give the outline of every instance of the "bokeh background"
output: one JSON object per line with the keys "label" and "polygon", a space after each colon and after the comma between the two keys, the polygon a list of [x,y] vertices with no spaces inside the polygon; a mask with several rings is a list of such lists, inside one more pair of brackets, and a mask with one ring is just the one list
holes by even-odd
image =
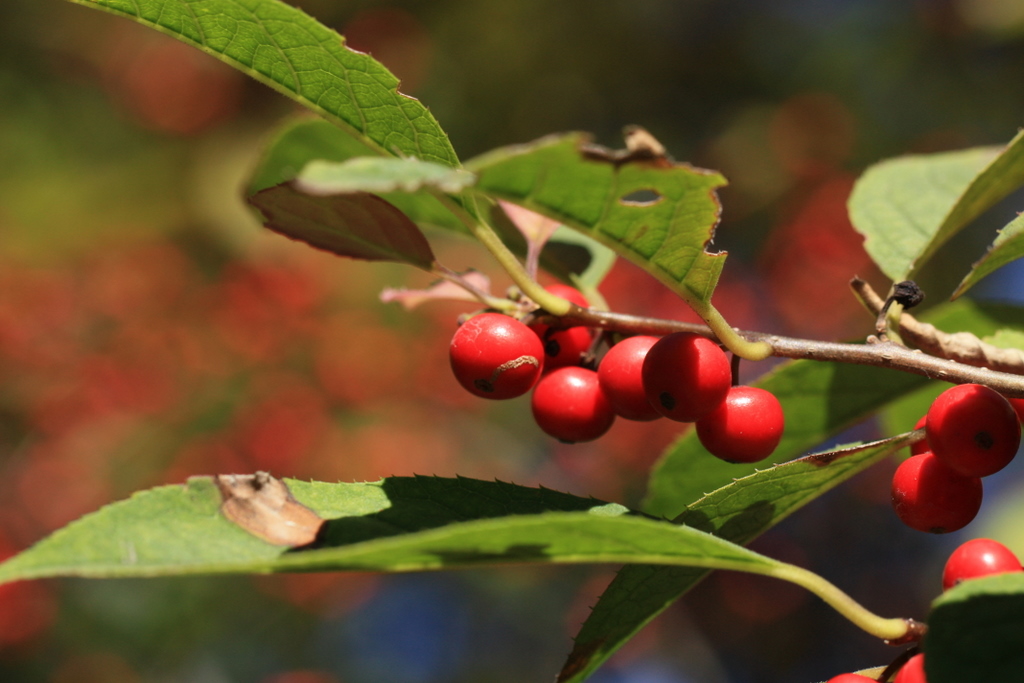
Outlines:
{"label": "bokeh background", "polygon": [[[0,15],[0,558],[87,512],[139,489],[202,474],[266,469],[283,476],[359,482],[393,474],[463,475],[535,484],[635,505],[642,499],[645,475],[681,425],[619,423],[597,444],[559,446],[532,426],[526,399],[487,405],[460,390],[448,371],[446,345],[465,306],[437,303],[410,313],[377,300],[384,286],[425,286],[424,277],[403,267],[343,261],[266,232],[241,203],[241,188],[265,138],[295,105],[205,55],[131,22],[57,0],[5,0]],[[293,2],[387,64],[438,117],[462,158],[557,131],[587,130],[601,143],[618,147],[623,125],[642,124],[678,158],[725,172],[724,217],[713,246],[732,253],[715,301],[734,325],[825,339],[863,337],[871,324],[845,287],[854,273],[885,286],[846,219],[845,203],[854,179],[868,164],[889,156],[1008,142],[1024,119],[1024,5],[1013,0],[778,0],[370,1],[307,0]],[[0,680],[15,682],[493,683],[551,680],[571,646],[571,638],[614,571],[614,567],[492,570],[403,576],[337,575],[20,583],[0,588]],[[804,593],[765,579],[721,572],[705,582],[626,647],[592,680],[602,683],[810,681],[887,661],[896,653],[866,637]],[[939,539],[903,529],[887,505],[892,463],[884,463],[826,496],[753,544],[757,550],[816,569],[878,612],[922,617],[936,593],[943,556],[966,535],[994,534],[1024,552],[1015,505],[1022,468],[1013,466],[989,486],[983,516],[963,533]],[[924,284],[932,302],[941,301],[1015,208],[1011,199],[942,253]],[[602,289],[615,310],[686,318],[684,307],[638,270],[620,263]],[[475,245],[436,235],[440,258],[452,268],[479,267],[506,284]],[[1012,269],[987,281],[975,296],[1020,297],[1021,279]],[[843,438],[875,437],[881,427],[870,422]]]}

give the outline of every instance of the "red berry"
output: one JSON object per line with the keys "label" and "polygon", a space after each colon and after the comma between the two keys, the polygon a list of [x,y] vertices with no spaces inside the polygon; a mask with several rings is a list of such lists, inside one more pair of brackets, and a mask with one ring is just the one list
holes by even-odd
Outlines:
{"label": "red berry", "polygon": [[964,384],[950,388],[938,396],[928,411],[926,427],[930,450],[951,469],[965,476],[981,477],[996,473],[1012,460],[1020,445],[1021,427],[1015,411],[1005,397],[990,388],[975,384]]}
{"label": "red berry", "polygon": [[906,525],[917,530],[938,533],[951,532],[964,527],[975,517],[981,506],[983,492],[981,478],[961,476],[947,467],[930,452],[907,458],[897,469],[892,480],[892,503],[897,514]]}
{"label": "red berry", "polygon": [[918,653],[909,659],[900,669],[893,680],[893,683],[927,683],[925,675],[924,662],[924,653]]}
{"label": "red berry", "polygon": [[643,364],[642,377],[648,400],[659,413],[673,420],[683,422],[694,422],[713,410],[725,399],[731,385],[731,367],[727,356],[714,342],[692,333],[678,332],[664,337],[651,347]]}
{"label": "red berry", "polygon": [[1022,566],[1016,555],[1004,545],[991,539],[980,538],[970,540],[959,546],[950,556],[945,565],[942,577],[943,589],[947,590],[964,580],[997,574],[1022,571]]}
{"label": "red berry", "polygon": [[596,372],[582,367],[566,367],[554,371],[540,379],[532,395],[532,413],[539,427],[546,433],[564,442],[571,443],[595,440],[609,430],[616,416],[601,389]]}
{"label": "red berry", "polygon": [[[580,326],[562,329],[551,329],[549,325],[538,322],[529,326],[541,339],[545,353],[544,368],[545,372],[561,367],[579,364],[581,355],[590,349],[593,337],[589,328]],[[566,299],[584,308],[589,307],[589,303],[581,292],[567,285],[561,284],[554,284],[544,287],[546,291]]]}
{"label": "red berry", "polygon": [[471,318],[460,326],[453,337],[450,348],[450,363],[456,378],[470,392],[480,397],[494,399],[507,399],[525,394],[534,386],[542,370],[543,350],[540,340],[529,328],[513,318],[498,313],[485,313]]}
{"label": "red berry", "polygon": [[585,296],[579,291],[571,286],[559,283],[555,283],[544,288],[549,293],[559,296],[572,302],[584,308],[589,307],[589,303]]}
{"label": "red berry", "polygon": [[[911,455],[917,455],[929,451],[929,446],[927,438],[925,438],[910,445],[910,451]],[[927,415],[925,415],[918,420],[914,427],[915,430],[926,427]]]}
{"label": "red berry", "polygon": [[544,350],[544,370],[548,371],[563,367],[579,364],[583,353],[588,351],[594,339],[589,328],[580,326],[557,330],[549,328],[540,336]]}
{"label": "red berry", "polygon": [[725,399],[714,410],[697,421],[696,428],[699,440],[706,449],[718,458],[731,462],[753,463],[770,456],[781,439],[784,427],[784,415],[780,403],[772,393],[756,387],[737,386],[730,389]]}
{"label": "red berry", "polygon": [[598,376],[602,389],[617,415],[630,420],[647,421],[659,418],[660,414],[649,402],[643,385],[642,372],[643,362],[649,350],[659,339],[651,336],[638,335],[623,340],[614,346],[605,354],[598,368]]}
{"label": "red berry", "polygon": [[877,683],[875,679],[855,673],[844,673],[833,677],[828,680],[827,683]]}
{"label": "red berry", "polygon": [[1008,400],[1015,411],[1018,417],[1018,421],[1024,422],[1024,398],[1010,398],[1006,400]]}

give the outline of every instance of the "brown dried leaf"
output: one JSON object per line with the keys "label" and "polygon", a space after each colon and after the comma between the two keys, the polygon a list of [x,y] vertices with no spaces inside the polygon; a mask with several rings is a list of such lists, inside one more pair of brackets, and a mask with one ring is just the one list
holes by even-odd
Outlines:
{"label": "brown dried leaf", "polygon": [[217,475],[213,478],[222,496],[221,511],[226,518],[248,532],[271,544],[292,547],[308,545],[315,540],[324,520],[311,510],[295,500],[286,484],[265,472],[245,475]]}

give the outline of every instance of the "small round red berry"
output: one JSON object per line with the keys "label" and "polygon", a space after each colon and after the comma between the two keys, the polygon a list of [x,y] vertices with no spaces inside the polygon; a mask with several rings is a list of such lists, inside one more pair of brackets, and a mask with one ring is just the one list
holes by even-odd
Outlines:
{"label": "small round red berry", "polygon": [[942,577],[943,589],[948,590],[962,581],[990,575],[1022,571],[1022,566],[1016,555],[1008,548],[999,542],[985,538],[978,538],[967,541],[954,550],[946,562]]}
{"label": "small round red berry", "polygon": [[589,328],[581,326],[577,326],[559,330],[548,328],[541,337],[545,355],[544,362],[544,370],[548,371],[567,366],[580,364],[582,355],[588,351],[593,341],[593,336]]}
{"label": "small round red berry", "polygon": [[980,509],[983,495],[981,478],[962,476],[948,468],[929,451],[909,458],[900,464],[893,476],[891,492],[893,506],[900,519],[908,526],[917,530],[935,533],[951,532],[962,528],[972,521]]}
{"label": "small round red berry", "polygon": [[644,360],[650,348],[658,341],[658,337],[638,335],[623,340],[613,346],[602,359],[598,368],[598,375],[601,386],[616,414],[626,419],[637,421],[650,421],[662,416],[649,402],[643,385],[642,370]]}
{"label": "small round red berry", "polygon": [[723,401],[730,388],[732,379],[730,362],[718,345],[708,339],[692,333],[680,332],[665,336],[652,346],[645,359],[642,370],[642,378],[648,401],[662,415],[676,421],[685,422],[694,422],[713,410]]}
{"label": "small round red berry", "polygon": [[1015,411],[1017,415],[1020,422],[1024,422],[1024,398],[1009,398],[1008,400]]}
{"label": "small round red berry", "polygon": [[833,677],[828,680],[827,683],[877,683],[876,679],[870,678],[861,674],[849,673],[844,673]]}
{"label": "small round red berry", "polygon": [[[577,305],[584,308],[589,307],[589,303],[583,294],[573,287],[560,283],[556,283],[543,288],[548,292],[568,300]],[[534,322],[529,326],[539,337],[543,338],[549,327],[546,323]]]}
{"label": "small round red berry", "polygon": [[[580,326],[562,329],[553,329],[545,323],[536,322],[529,326],[541,339],[545,351],[544,368],[546,372],[562,367],[579,364],[583,353],[589,350],[593,340],[593,336],[589,328]],[[584,308],[589,307],[589,303],[582,293],[570,286],[556,283],[545,287],[546,291],[566,299]]]}
{"label": "small round red berry", "polygon": [[1017,452],[1021,437],[1021,425],[1016,413],[1005,397],[990,388],[976,384],[962,384],[946,390],[935,399],[927,414],[926,431],[931,452],[953,470],[965,476],[982,477],[995,473],[1007,465]]}
{"label": "small round red berry", "polygon": [[536,383],[542,371],[543,350],[540,340],[527,326],[508,316],[495,313],[484,313],[471,318],[460,326],[453,337],[450,348],[450,362],[455,376],[463,387],[477,396],[493,399],[507,399],[526,394]]}
{"label": "small round red berry", "polygon": [[924,653],[918,653],[909,659],[900,669],[893,680],[893,683],[927,683],[925,675],[924,662]]}
{"label": "small round red berry", "polygon": [[[927,438],[924,438],[910,445],[910,451],[911,455],[917,455],[929,451],[929,446]],[[925,428],[927,419],[927,414],[918,420],[914,427],[915,430]]]}
{"label": "small round red berry", "polygon": [[606,433],[613,423],[615,416],[610,404],[601,390],[596,372],[582,367],[564,367],[543,376],[533,391],[531,403],[534,419],[544,432],[566,443],[586,442],[596,439]]}
{"label": "small round red berry", "polygon": [[738,463],[748,463],[757,462],[771,455],[780,442],[784,428],[784,415],[780,403],[773,394],[763,389],[747,386],[731,387],[725,399],[712,412],[696,421],[697,434],[701,443],[710,453],[723,460]]}

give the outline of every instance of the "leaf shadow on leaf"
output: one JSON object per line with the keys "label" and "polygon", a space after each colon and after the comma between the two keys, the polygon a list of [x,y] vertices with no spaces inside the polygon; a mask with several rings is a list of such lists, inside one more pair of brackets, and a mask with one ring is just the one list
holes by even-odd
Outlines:
{"label": "leaf shadow on leaf", "polygon": [[[459,478],[457,491],[453,490],[451,479],[420,476],[407,477],[388,477],[379,486],[390,503],[388,507],[368,514],[325,519],[313,543],[287,551],[293,553],[337,547],[443,527],[461,521],[503,517],[510,514],[525,515],[556,511],[565,512],[588,511],[608,504],[595,498],[583,498],[546,489],[530,489],[500,482],[488,482]],[[435,553],[446,564],[464,565],[468,562],[521,561],[547,557],[544,544],[509,545],[500,553],[463,550]],[[650,517],[639,512],[625,511],[629,515]]]}

